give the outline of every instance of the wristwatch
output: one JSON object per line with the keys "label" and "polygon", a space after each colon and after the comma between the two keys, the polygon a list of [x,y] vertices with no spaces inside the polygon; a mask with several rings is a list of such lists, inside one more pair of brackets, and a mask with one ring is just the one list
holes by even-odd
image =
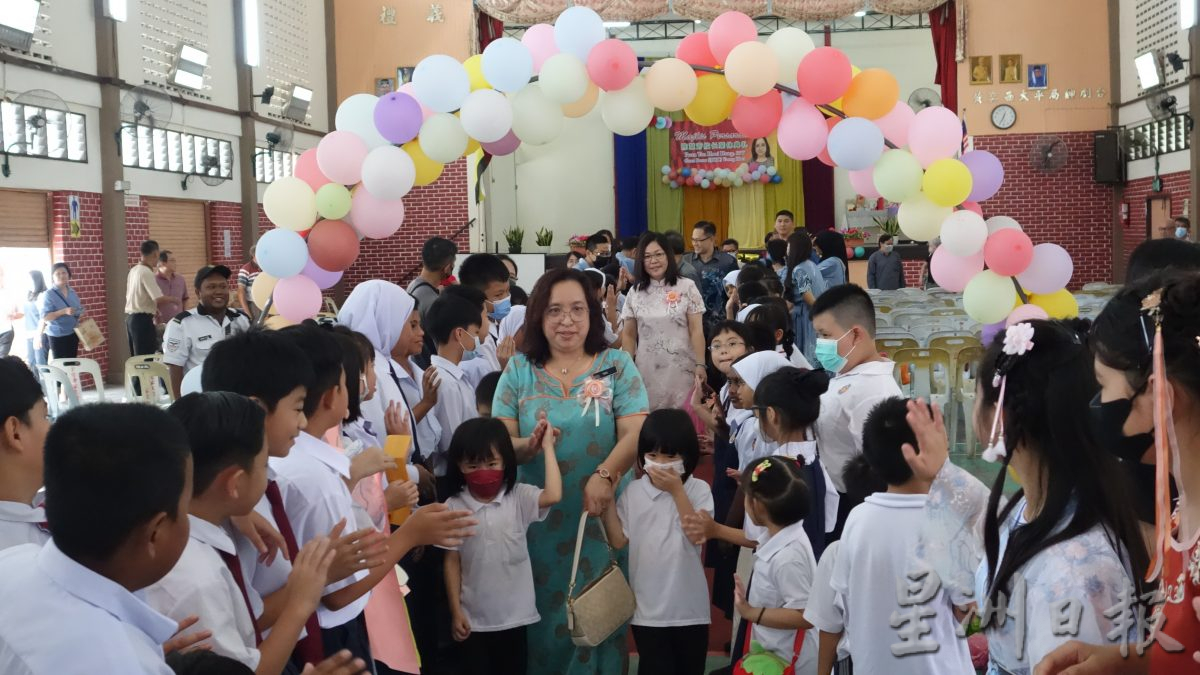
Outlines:
{"label": "wristwatch", "polygon": [[610,485],[615,485],[615,481],[613,476],[607,469],[603,467],[598,467],[594,473],[609,481]]}

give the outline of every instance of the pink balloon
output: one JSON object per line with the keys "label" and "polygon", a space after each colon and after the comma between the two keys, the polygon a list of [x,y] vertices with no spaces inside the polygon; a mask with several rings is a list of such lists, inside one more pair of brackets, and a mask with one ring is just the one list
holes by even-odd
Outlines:
{"label": "pink balloon", "polygon": [[1011,326],[1017,323],[1035,320],[1044,320],[1049,319],[1049,315],[1044,309],[1037,305],[1031,304],[1024,304],[1019,306],[1010,313],[1005,322],[1005,326]]}
{"label": "pink balloon", "polygon": [[754,20],[741,12],[727,11],[718,16],[710,25],[708,42],[712,53],[718,64],[724,64],[726,59],[733,48],[742,43],[756,40],[758,36],[757,28]]}
{"label": "pink balloon", "polygon": [[398,92],[404,93],[416,100],[417,100],[420,105],[422,113],[422,120],[426,119],[434,113],[434,111],[421,104],[419,98],[416,97],[412,81],[404,84],[397,89]]}
{"label": "pink balloon", "polygon": [[832,47],[819,47],[809,52],[801,61],[797,71],[798,88],[804,98],[814,104],[827,104],[841,97],[850,85],[853,75],[850,60],[842,51]]}
{"label": "pink balloon", "polygon": [[303,152],[297,159],[294,169],[294,175],[307,183],[315,191],[322,186],[331,182],[320,170],[317,163],[317,152],[316,147]]}
{"label": "pink balloon", "polygon": [[963,137],[962,123],[954,112],[939,106],[925,109],[916,114],[909,128],[909,146],[912,153],[920,162],[926,168],[935,161],[955,156],[961,149]]}
{"label": "pink balloon", "polygon": [[[824,164],[831,167],[835,167],[835,164],[831,158],[827,144],[817,154],[817,159]],[[825,120],[827,131],[830,132],[842,121],[841,117],[830,117]],[[828,134],[825,139],[827,140]]]}
{"label": "pink balloon", "polygon": [[710,38],[708,32],[697,32],[688,35],[681,40],[676,51],[676,58],[695,66],[716,67],[718,63],[710,48]]}
{"label": "pink balloon", "polygon": [[320,267],[310,259],[301,273],[316,282],[319,288],[323,290],[330,288],[337,284],[343,276],[343,271],[331,272]]}
{"label": "pink balloon", "polygon": [[954,255],[944,247],[939,247],[934,251],[930,264],[930,271],[933,278],[941,288],[954,292],[962,292],[970,280],[984,268],[984,255],[982,251],[972,256],[962,257]]}
{"label": "pink balloon", "polygon": [[1044,243],[1033,246],[1032,259],[1027,269],[1018,275],[1018,280],[1024,288],[1035,294],[1049,294],[1065,288],[1073,275],[1073,264],[1070,254],[1061,246],[1051,243]]}
{"label": "pink balloon", "polygon": [[311,230],[307,238],[310,259],[323,269],[334,271],[344,271],[351,266],[358,256],[360,247],[358,236],[353,227],[340,220],[324,220],[317,223]]}
{"label": "pink balloon", "polygon": [[989,269],[1002,276],[1015,276],[1021,274],[1029,267],[1033,257],[1033,246],[1030,237],[1020,230],[1006,228],[995,232],[989,236],[984,248],[985,261]]}
{"label": "pink balloon", "polygon": [[482,148],[487,152],[495,156],[504,156],[513,153],[520,146],[521,142],[514,132],[510,130],[504,137],[497,141],[490,143],[481,143]]}
{"label": "pink balloon", "polygon": [[594,46],[589,53],[586,65],[589,78],[601,89],[607,91],[615,91],[625,88],[636,76],[638,72],[637,56],[631,47],[621,39],[609,38]]}
{"label": "pink balloon", "polygon": [[353,193],[350,216],[347,221],[352,221],[356,230],[364,236],[373,239],[381,239],[389,237],[399,229],[404,219],[404,206],[402,200],[381,200],[372,195],[364,188],[360,187]]}
{"label": "pink balloon", "polygon": [[759,175],[759,183],[766,184],[770,182],[771,176],[768,175],[764,173]]}
{"label": "pink balloon", "polygon": [[909,128],[916,114],[906,102],[901,100],[896,103],[892,111],[874,122],[884,132],[885,138],[898,147],[908,146],[909,140]]}
{"label": "pink balloon", "polygon": [[781,117],[778,128],[778,143],[781,151],[793,159],[802,161],[814,158],[825,149],[828,133],[828,128],[825,118],[813,105],[803,98],[798,98]]}
{"label": "pink balloon", "polygon": [[965,201],[957,207],[961,210],[968,210],[973,212],[983,217],[983,212],[982,207],[978,203],[971,201]]}
{"label": "pink balloon", "polygon": [[527,28],[520,41],[529,51],[533,58],[533,73],[538,73],[546,60],[559,52],[554,36],[553,25],[541,23]]}
{"label": "pink balloon", "polygon": [[875,187],[873,179],[873,167],[857,171],[848,171],[850,183],[857,193],[867,199],[878,199],[881,195]]}
{"label": "pink balloon", "polygon": [[368,146],[358,135],[348,131],[332,131],[324,136],[317,146],[317,163],[320,171],[332,181],[345,185],[352,185],[361,181],[361,166],[368,152]]}
{"label": "pink balloon", "polygon": [[275,287],[273,293],[273,307],[278,310],[279,314],[289,321],[297,323],[313,317],[320,312],[322,304],[322,295],[317,283],[310,278],[301,274],[280,280]]}
{"label": "pink balloon", "polygon": [[730,118],[735,129],[741,134],[749,139],[756,139],[768,136],[778,127],[782,114],[782,99],[779,91],[773,90],[761,96],[755,97],[738,97],[733,106]]}

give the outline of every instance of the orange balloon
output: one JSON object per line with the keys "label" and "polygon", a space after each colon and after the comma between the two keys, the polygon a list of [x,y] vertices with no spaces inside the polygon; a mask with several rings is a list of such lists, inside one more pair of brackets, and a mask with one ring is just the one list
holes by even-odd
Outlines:
{"label": "orange balloon", "polygon": [[593,83],[589,82],[587,91],[584,96],[574,103],[566,104],[562,106],[564,116],[571,118],[577,118],[582,117],[589,113],[595,106],[598,100],[599,92],[599,88]]}
{"label": "orange balloon", "polygon": [[861,117],[869,119],[878,119],[893,111],[899,96],[899,86],[893,75],[883,69],[872,68],[861,71],[852,81],[843,98],[845,114],[851,117]]}

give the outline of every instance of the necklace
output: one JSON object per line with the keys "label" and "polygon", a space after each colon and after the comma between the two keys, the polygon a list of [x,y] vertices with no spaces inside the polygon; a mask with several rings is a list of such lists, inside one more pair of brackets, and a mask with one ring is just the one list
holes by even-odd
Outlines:
{"label": "necklace", "polygon": [[559,369],[562,376],[566,376],[570,370],[574,369],[578,364],[581,359],[586,356],[586,352],[577,357],[567,366]]}

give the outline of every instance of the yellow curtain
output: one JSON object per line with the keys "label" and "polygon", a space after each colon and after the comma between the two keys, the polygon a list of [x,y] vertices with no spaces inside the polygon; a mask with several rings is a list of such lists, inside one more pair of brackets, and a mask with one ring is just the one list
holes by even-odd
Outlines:
{"label": "yellow curtain", "polygon": [[795,215],[795,222],[798,228],[805,228],[804,200],[802,162],[790,158],[778,151],[772,136],[772,149],[778,173],[782,176],[782,182],[763,185],[763,195],[762,228],[758,237],[760,246],[762,237],[772,228],[776,213],[781,210],[791,210]]}
{"label": "yellow curtain", "polygon": [[[684,201],[684,190],[671,188],[662,182],[661,166],[670,165],[670,154],[669,129],[660,130],[651,126],[646,133],[647,157],[647,206],[648,210],[647,223],[649,230],[663,232],[678,229]],[[681,113],[672,113],[671,118],[682,117]],[[663,115],[662,111],[656,110],[656,114]]]}
{"label": "yellow curtain", "polygon": [[766,186],[757,183],[740,187],[733,187],[726,189],[729,195],[729,237],[738,240],[741,248],[762,248],[766,230],[772,226],[773,219],[764,219]]}
{"label": "yellow curtain", "polygon": [[[681,189],[684,194],[682,216],[683,228],[677,223],[675,228],[690,234],[690,227],[699,221],[704,220],[712,222],[716,225],[718,232],[718,239],[723,239],[729,230],[730,198],[728,189],[721,189],[709,190],[689,186]],[[690,249],[690,238],[685,235],[685,245]]]}

